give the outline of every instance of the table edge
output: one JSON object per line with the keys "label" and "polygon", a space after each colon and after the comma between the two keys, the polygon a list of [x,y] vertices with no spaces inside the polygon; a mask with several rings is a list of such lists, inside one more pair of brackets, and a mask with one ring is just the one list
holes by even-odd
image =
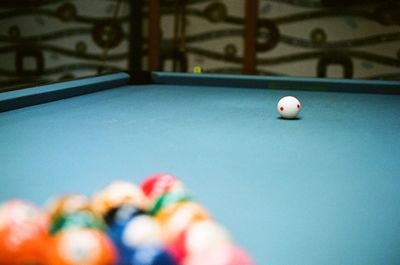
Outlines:
{"label": "table edge", "polygon": [[156,84],[172,85],[211,86],[256,89],[272,89],[295,90],[339,92],[373,93],[380,94],[400,94],[400,81],[366,80],[293,77],[259,76],[246,75],[212,74],[202,74],[138,71],[140,72],[128,73],[124,72],[97,76],[84,78],[76,80],[56,83],[24,89],[0,93],[0,112],[8,111],[30,106],[77,96],[114,88],[125,85]]}

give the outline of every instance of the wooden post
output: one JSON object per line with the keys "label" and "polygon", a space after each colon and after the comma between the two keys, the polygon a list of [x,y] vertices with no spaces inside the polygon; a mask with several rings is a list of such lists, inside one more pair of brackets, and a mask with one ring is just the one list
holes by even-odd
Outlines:
{"label": "wooden post", "polygon": [[129,71],[137,71],[142,70],[143,46],[143,36],[142,25],[143,16],[142,12],[143,4],[143,0],[136,0],[135,3],[130,3],[130,13],[131,17],[130,24],[130,42],[129,47],[130,45],[129,58]]}
{"label": "wooden post", "polygon": [[257,51],[256,53],[257,31],[258,5],[258,0],[245,0],[245,18],[244,41],[244,53],[243,70],[243,74],[256,74],[256,59]]}
{"label": "wooden post", "polygon": [[148,49],[148,60],[149,66],[148,64],[149,71],[156,71],[160,70],[160,63],[161,35],[160,22],[161,18],[160,7],[160,0],[149,0],[149,14]]}

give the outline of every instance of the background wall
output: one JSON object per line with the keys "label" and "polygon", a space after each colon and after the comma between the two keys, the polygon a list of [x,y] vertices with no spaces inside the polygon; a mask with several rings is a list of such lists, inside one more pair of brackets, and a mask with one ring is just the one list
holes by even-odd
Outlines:
{"label": "background wall", "polygon": [[[307,76],[318,76],[372,79],[400,79],[400,8],[399,1],[363,1],[363,5],[343,5],[352,1],[340,1],[298,0],[261,0],[259,6],[260,26],[259,24],[258,71],[261,74]],[[231,0],[229,1],[189,1],[187,9],[187,24],[185,49],[188,56],[189,70],[195,65],[202,65],[207,72],[235,72],[240,73],[243,57],[244,0]],[[163,26],[163,30],[169,38],[172,36],[171,25],[168,21],[172,17],[165,12]],[[332,8],[335,3],[340,5]]]}
{"label": "background wall", "polygon": [[[259,8],[258,73],[276,75],[319,76],[373,79],[400,79],[400,1],[363,1],[363,5],[347,5],[350,1],[290,0],[260,0]],[[135,40],[141,41],[141,36],[131,36],[129,24],[131,20],[140,21],[140,18],[130,15],[136,2],[127,0],[24,0],[1,0],[0,5],[0,89],[8,89],[44,82],[54,81],[128,69],[132,58],[145,56],[146,46],[147,1],[143,8],[144,41],[143,51],[135,50],[129,53],[130,41]],[[162,53],[164,61],[164,70],[189,71],[196,65],[202,66],[206,72],[240,73],[243,59],[244,0],[186,0],[183,28],[183,33],[176,38],[176,20],[179,7],[174,0],[162,1]],[[174,68],[173,60],[184,61],[183,66],[178,63]],[[146,68],[146,56],[141,67]],[[340,5],[332,7],[335,3]]]}
{"label": "background wall", "polygon": [[[61,80],[97,74],[105,72],[127,70],[129,57],[128,51],[129,19],[129,1],[121,2],[119,7],[117,1],[100,0],[52,1],[3,1],[0,4],[0,87],[6,87],[11,88],[21,86],[32,85],[36,83]],[[118,16],[115,15],[118,7]]]}

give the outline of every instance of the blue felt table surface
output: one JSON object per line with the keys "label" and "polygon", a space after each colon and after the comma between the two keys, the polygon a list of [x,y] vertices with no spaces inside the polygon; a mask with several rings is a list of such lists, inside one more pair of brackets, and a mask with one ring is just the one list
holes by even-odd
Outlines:
{"label": "blue felt table surface", "polygon": [[[145,177],[155,172],[169,172],[180,177],[197,200],[206,206],[219,222],[228,228],[236,242],[248,250],[259,264],[288,265],[353,265],[400,264],[400,97],[385,95],[248,89],[162,85],[145,85],[141,86],[128,86],[8,112],[0,113],[0,200],[23,198],[43,205],[48,198],[67,192],[82,192],[88,196],[114,179],[127,179],[137,183]],[[277,118],[276,103],[283,96],[289,94],[298,97],[304,106],[299,120],[288,121]]]}

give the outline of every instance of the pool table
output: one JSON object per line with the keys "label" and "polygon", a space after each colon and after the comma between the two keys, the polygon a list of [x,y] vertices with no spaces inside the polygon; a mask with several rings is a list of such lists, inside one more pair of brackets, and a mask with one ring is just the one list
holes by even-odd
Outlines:
{"label": "pool table", "polygon": [[[0,200],[20,198],[44,205],[48,199],[62,193],[78,192],[90,195],[115,179],[129,180],[138,183],[147,176],[157,172],[167,172],[178,176],[186,185],[195,199],[209,209],[215,219],[227,228],[236,242],[250,252],[257,264],[266,265],[400,265],[400,83],[395,81],[374,81],[209,74],[191,74],[156,72],[139,72],[135,73],[118,73],[0,93]],[[304,106],[297,120],[280,120],[276,108],[277,100],[286,95],[296,96]]]}

